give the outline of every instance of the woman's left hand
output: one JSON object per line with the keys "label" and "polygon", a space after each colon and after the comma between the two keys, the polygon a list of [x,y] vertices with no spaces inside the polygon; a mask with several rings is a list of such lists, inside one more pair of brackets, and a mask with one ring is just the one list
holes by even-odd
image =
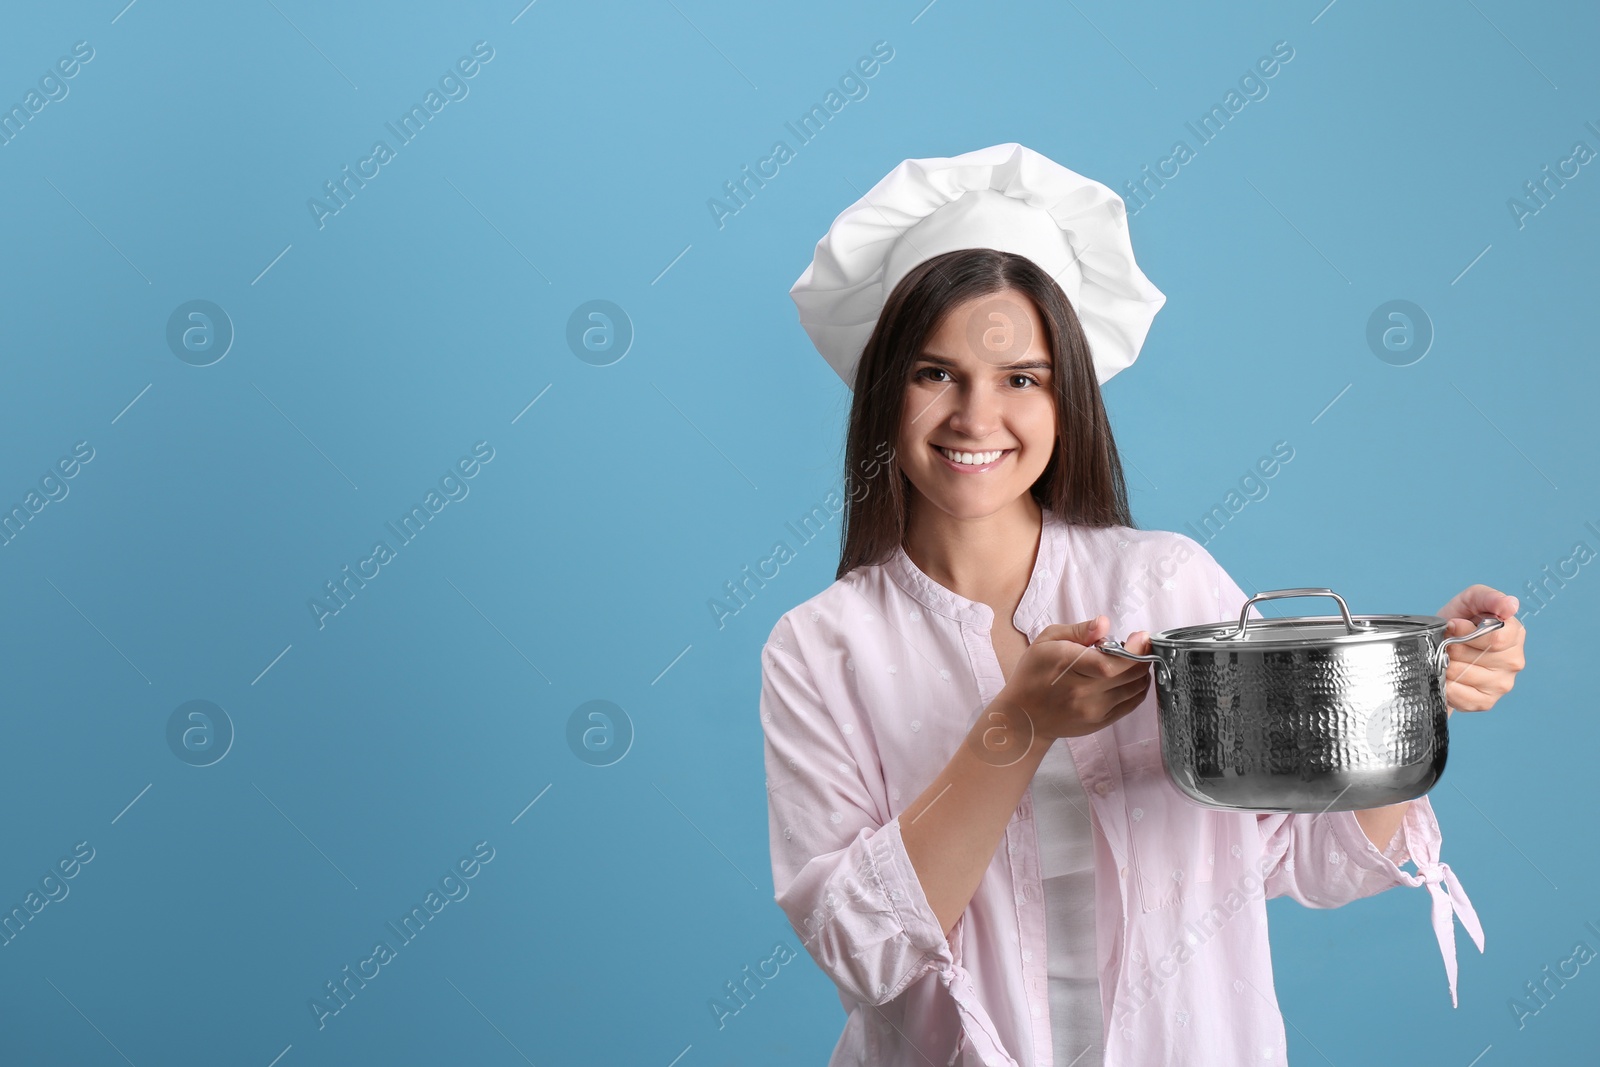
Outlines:
{"label": "woman's left hand", "polygon": [[1503,626],[1472,641],[1453,644],[1447,648],[1446,695],[1447,708],[1468,711],[1490,710],[1501,696],[1513,687],[1515,676],[1525,665],[1523,651],[1526,628],[1514,617],[1519,605],[1517,598],[1481,584],[1475,584],[1462,591],[1437,613],[1448,621],[1443,637],[1455,637],[1471,633],[1477,626],[1476,615],[1489,612],[1504,620]]}

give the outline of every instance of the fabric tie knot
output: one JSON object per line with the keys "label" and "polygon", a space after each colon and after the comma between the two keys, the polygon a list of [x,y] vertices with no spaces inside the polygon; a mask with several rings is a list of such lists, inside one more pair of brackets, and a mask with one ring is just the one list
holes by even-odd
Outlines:
{"label": "fabric tie knot", "polygon": [[1449,984],[1453,1007],[1457,1007],[1457,966],[1452,911],[1458,916],[1481,953],[1484,948],[1484,936],[1479,919],[1456,876],[1447,863],[1425,858],[1413,857],[1420,879],[1417,884],[1426,885],[1432,898],[1431,920],[1441,949]]}
{"label": "fabric tie knot", "polygon": [[1018,1063],[1004,1048],[993,1026],[992,1020],[977,997],[968,971],[959,964],[946,961],[938,969],[938,977],[953,999],[961,1016],[962,1024],[960,1037],[947,1065],[955,1063],[969,1037],[985,1067],[1021,1067]]}

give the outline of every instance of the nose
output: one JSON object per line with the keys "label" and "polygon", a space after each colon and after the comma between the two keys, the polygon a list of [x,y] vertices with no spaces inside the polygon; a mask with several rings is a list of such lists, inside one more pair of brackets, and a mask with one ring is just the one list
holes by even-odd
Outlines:
{"label": "nose", "polygon": [[948,420],[949,427],[956,434],[967,440],[980,443],[1000,427],[1003,406],[996,390],[986,382],[977,382],[958,389],[953,401],[954,407]]}

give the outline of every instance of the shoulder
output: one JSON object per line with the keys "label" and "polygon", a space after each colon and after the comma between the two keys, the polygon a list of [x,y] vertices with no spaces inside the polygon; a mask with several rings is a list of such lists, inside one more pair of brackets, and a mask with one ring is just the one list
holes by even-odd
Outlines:
{"label": "shoulder", "polygon": [[1157,529],[1145,530],[1115,525],[1104,527],[1071,526],[1069,552],[1078,568],[1080,580],[1087,581],[1095,599],[1105,604],[1113,617],[1156,626],[1214,618],[1224,579],[1215,560],[1204,545],[1185,533]]}
{"label": "shoulder", "polygon": [[880,620],[900,611],[916,610],[918,606],[879,565],[859,566],[811,597],[784,612],[772,626],[764,646],[763,658],[773,654],[785,654],[805,665],[810,671],[827,673],[835,668],[847,670],[852,652],[869,652],[884,631]]}
{"label": "shoulder", "polygon": [[1139,529],[1118,525],[1099,527],[1071,525],[1066,528],[1072,547],[1078,555],[1086,555],[1094,562],[1117,569],[1140,571],[1148,568],[1159,570],[1187,569],[1194,563],[1198,563],[1201,569],[1215,565],[1215,561],[1203,545],[1188,535],[1179,532],[1155,529]]}
{"label": "shoulder", "polygon": [[805,650],[823,634],[841,632],[864,612],[872,611],[880,598],[871,594],[871,587],[882,580],[877,567],[858,567],[816,594],[784,612],[776,621],[770,631],[766,643],[766,649],[783,651],[803,660]]}

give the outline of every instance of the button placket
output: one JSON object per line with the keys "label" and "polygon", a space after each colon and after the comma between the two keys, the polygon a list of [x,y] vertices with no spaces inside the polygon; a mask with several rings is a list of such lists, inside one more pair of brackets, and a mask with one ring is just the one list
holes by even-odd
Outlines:
{"label": "button placket", "polygon": [[1008,827],[1007,844],[1014,885],[1019,887],[1016,911],[1025,989],[1029,991],[1032,1008],[1030,1012],[1037,1063],[1042,1067],[1053,1067],[1048,1013],[1040,1004],[1048,1004],[1047,949],[1042,879],[1037,838],[1037,824],[1034,819],[1031,794],[1025,791],[1022,814]]}

